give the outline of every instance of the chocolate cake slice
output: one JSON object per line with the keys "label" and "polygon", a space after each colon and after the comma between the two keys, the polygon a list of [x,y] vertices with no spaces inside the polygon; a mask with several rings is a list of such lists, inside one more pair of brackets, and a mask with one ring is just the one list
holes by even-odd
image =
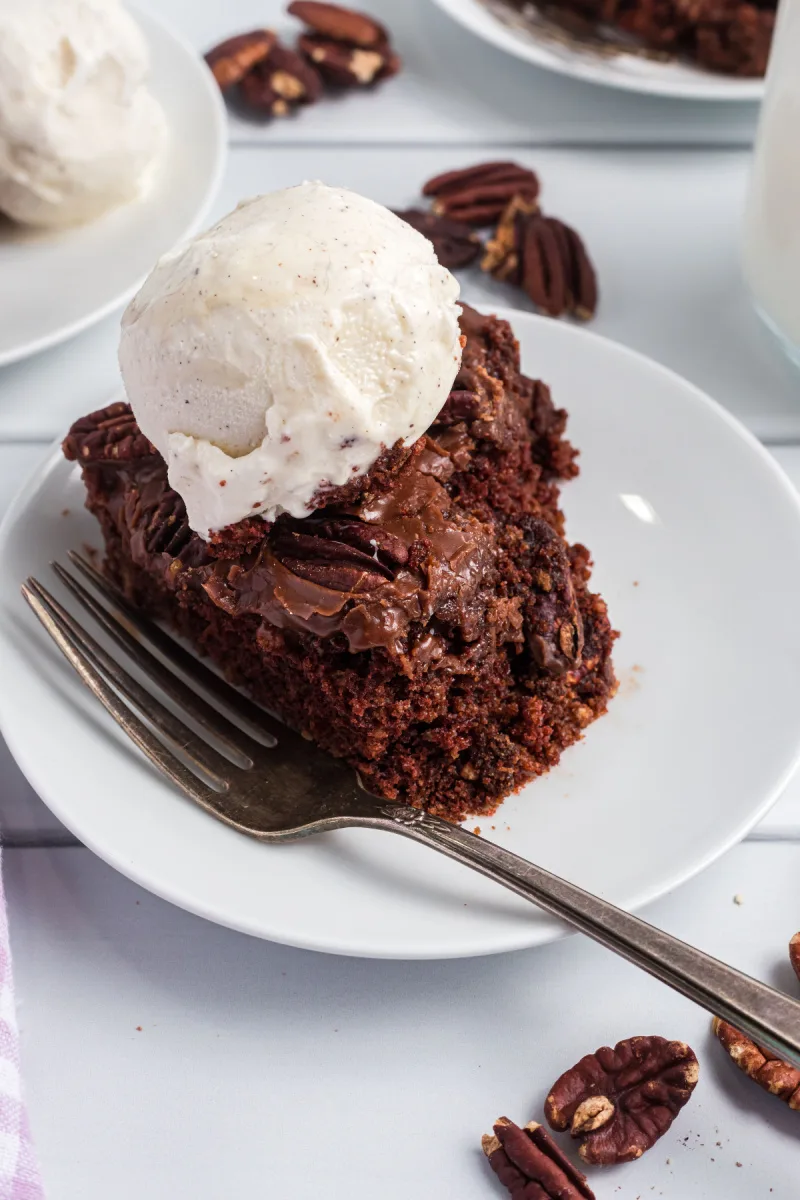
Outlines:
{"label": "chocolate cake slice", "polygon": [[555,408],[546,385],[521,374],[518,347],[508,323],[464,307],[460,324],[466,339],[461,368],[437,420],[414,445],[389,448],[365,476],[316,497],[317,507],[301,520],[284,513],[271,523],[252,516],[203,540],[189,528],[183,501],[170,486],[164,461],[139,430],[128,406],[120,403],[77,421],[64,442],[64,455],[82,466],[89,508],[102,524],[108,574],[140,609],[167,622],[220,665],[228,677],[327,750],[354,765],[368,788],[452,819],[493,812],[503,797],[549,769],[605,708],[616,687],[610,656],[614,636],[603,599],[589,590],[590,558],[586,547],[565,542],[558,484],[576,475],[575,452],[564,436],[566,412]]}

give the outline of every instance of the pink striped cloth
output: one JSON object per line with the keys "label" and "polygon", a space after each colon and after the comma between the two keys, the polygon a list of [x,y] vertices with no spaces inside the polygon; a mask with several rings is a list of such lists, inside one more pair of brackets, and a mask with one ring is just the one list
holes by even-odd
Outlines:
{"label": "pink striped cloth", "polygon": [[27,1113],[21,1094],[19,1039],[16,1016],[6,904],[2,881],[0,876],[0,1200],[43,1200],[44,1194],[29,1128]]}

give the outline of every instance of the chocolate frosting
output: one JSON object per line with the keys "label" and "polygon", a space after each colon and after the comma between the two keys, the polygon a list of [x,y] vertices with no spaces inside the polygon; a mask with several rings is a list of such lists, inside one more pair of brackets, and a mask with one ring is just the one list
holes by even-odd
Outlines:
{"label": "chocolate frosting", "polygon": [[[360,573],[351,587],[343,591],[325,584],[336,568],[327,561],[317,564],[313,580],[288,569],[275,550],[276,533],[266,539],[249,565],[219,561],[208,572],[202,586],[215,603],[230,613],[255,612],[277,627],[309,631],[324,638],[342,632],[352,652],[381,647],[397,655],[410,653],[407,638],[412,623],[428,624],[435,615],[457,629],[465,642],[477,638],[486,609],[486,595],[495,554],[491,528],[455,508],[442,483],[455,470],[449,456],[425,437],[396,476],[391,490],[368,498],[340,513],[345,530],[348,516],[398,541],[405,550],[406,563],[392,571],[368,572],[375,584],[362,591]],[[423,652],[430,659],[436,656],[430,636]],[[336,512],[330,520],[336,526]]]}

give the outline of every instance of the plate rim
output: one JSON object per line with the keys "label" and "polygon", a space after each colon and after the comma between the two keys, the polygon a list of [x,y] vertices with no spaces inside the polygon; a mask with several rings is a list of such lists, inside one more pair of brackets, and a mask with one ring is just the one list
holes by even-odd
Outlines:
{"label": "plate rim", "polygon": [[[129,7],[133,12],[150,46],[153,29],[173,44],[173,48],[193,60],[198,68],[197,76],[211,102],[215,151],[214,169],[210,174],[203,194],[196,207],[195,214],[175,240],[175,245],[198,232],[203,225],[220,188],[225,173],[228,146],[227,113],[224,101],[210,71],[191,43],[170,24],[138,4],[129,2]],[[67,341],[95,325],[130,300],[143,283],[149,272],[145,271],[139,277],[109,300],[83,316],[44,335],[0,352],[0,367],[4,367],[24,360]]]}
{"label": "plate rim", "polygon": [[[57,798],[53,802],[47,780],[39,780],[38,762],[42,759],[9,728],[5,692],[0,688],[0,730],[17,765],[40,798],[80,842],[125,877],[159,897],[215,924],[283,945],[352,957],[413,961],[432,961],[477,957],[534,948],[573,934],[569,928],[535,924],[490,931],[481,942],[476,940],[467,947],[438,942],[424,947],[394,943],[390,948],[365,939],[343,943],[328,935],[291,936],[240,915],[236,917],[214,911],[201,897],[186,894],[181,887],[153,880],[145,869],[98,846],[83,830],[76,830]],[[800,494],[776,459],[749,429],[723,405],[680,374],[647,355],[593,331],[513,308],[497,307],[494,312],[513,323],[528,322],[541,328],[558,329],[565,339],[589,339],[660,374],[685,389],[700,406],[714,413],[757,455],[793,509],[800,527]],[[745,837],[773,806],[800,765],[800,729],[798,725],[794,751],[757,806],[712,847],[671,872],[669,876],[618,903],[627,911],[637,912],[699,875]],[[28,497],[44,478],[61,465],[66,473],[73,468],[60,455],[60,436],[51,446],[12,499],[0,524],[0,557],[20,518],[29,505]],[[5,628],[0,628],[0,644],[6,637]]]}
{"label": "plate rim", "polygon": [[627,92],[689,102],[711,102],[760,103],[764,94],[764,80],[720,76],[708,72],[708,82],[686,83],[658,79],[648,80],[606,74],[589,59],[585,65],[576,59],[575,63],[550,55],[533,40],[530,45],[507,28],[476,0],[433,0],[438,8],[474,36],[521,60],[546,70],[587,83]]}

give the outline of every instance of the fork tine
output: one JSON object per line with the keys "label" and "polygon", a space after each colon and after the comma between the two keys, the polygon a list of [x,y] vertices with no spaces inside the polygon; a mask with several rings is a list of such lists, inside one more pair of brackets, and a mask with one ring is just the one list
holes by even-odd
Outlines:
{"label": "fork tine", "polygon": [[221,753],[208,744],[163,705],[108,654],[36,579],[29,577],[25,585],[29,592],[33,593],[60,629],[69,634],[72,644],[82,653],[83,657],[125,696],[130,703],[153,724],[161,736],[176,749],[186,755],[223,789],[228,786],[230,775],[235,769]]}
{"label": "fork tine", "polygon": [[258,742],[262,742],[265,734],[281,740],[299,736],[222,679],[154,623],[143,617],[111,582],[84,557],[75,551],[68,551],[69,559],[105,599],[111,612],[142,637],[180,672],[210,696],[247,729],[248,733]]}
{"label": "fork tine", "polygon": [[197,694],[136,639],[128,631],[114,615],[110,613],[59,563],[51,563],[52,567],[59,578],[81,604],[164,692],[205,729],[217,738],[240,766],[250,769],[262,748]]}
{"label": "fork tine", "polygon": [[156,737],[107,683],[72,637],[68,629],[62,625],[57,613],[51,612],[47,605],[27,584],[22,586],[23,596],[50,636],[81,678],[122,729],[140,748],[147,757],[170,779],[192,798],[205,807],[212,808],[213,790],[205,784]]}

